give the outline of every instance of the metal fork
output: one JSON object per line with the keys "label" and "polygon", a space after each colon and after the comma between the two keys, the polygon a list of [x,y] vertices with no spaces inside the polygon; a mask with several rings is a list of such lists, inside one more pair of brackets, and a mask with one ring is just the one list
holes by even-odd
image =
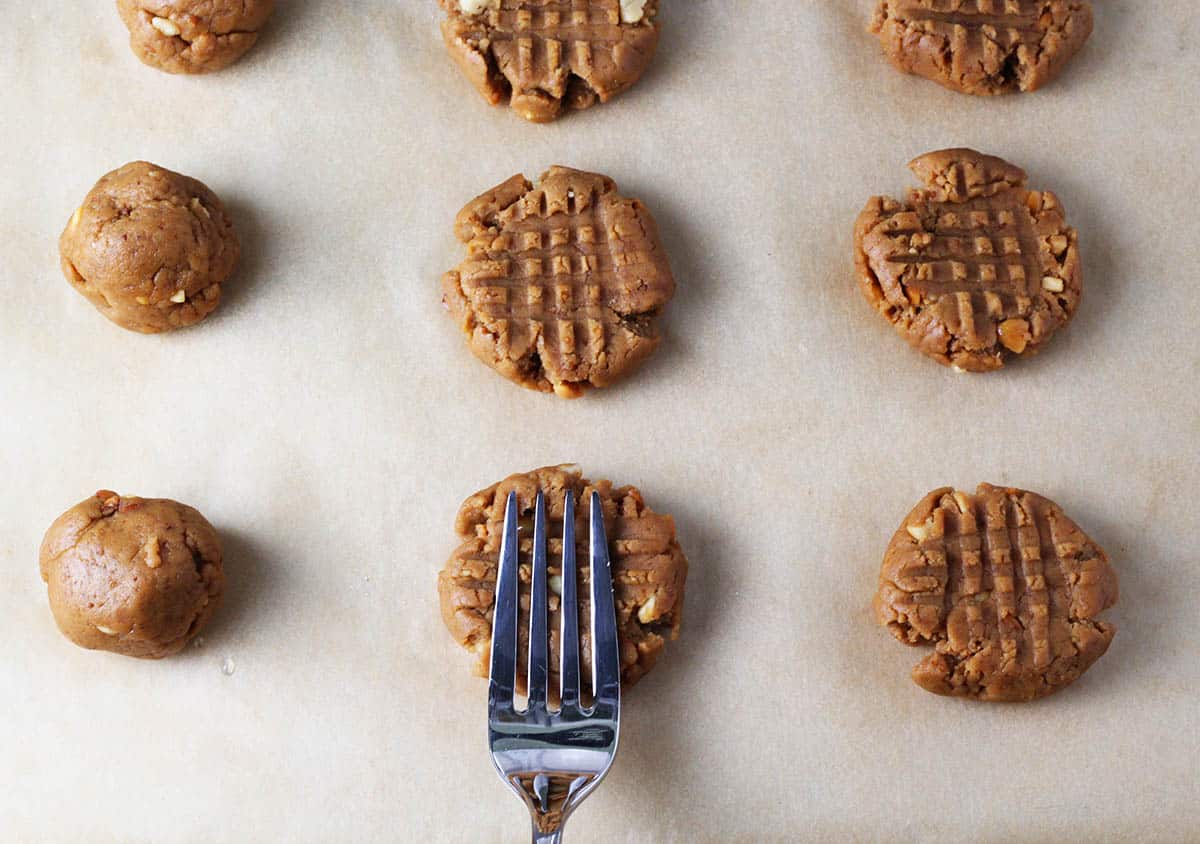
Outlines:
{"label": "metal fork", "polygon": [[508,495],[495,597],[488,709],[489,744],[495,766],[504,780],[525,802],[532,816],[534,844],[560,842],[566,819],[595,788],[613,764],[619,738],[620,669],[610,561],[599,494],[593,492],[590,504],[590,601],[593,701],[589,709],[581,703],[574,502],[571,491],[564,501],[560,639],[560,709],[551,711],[548,700],[547,551],[545,500],[541,491],[536,496],[533,541],[527,682],[528,703],[519,711],[514,700],[518,643],[518,503],[515,491]]}

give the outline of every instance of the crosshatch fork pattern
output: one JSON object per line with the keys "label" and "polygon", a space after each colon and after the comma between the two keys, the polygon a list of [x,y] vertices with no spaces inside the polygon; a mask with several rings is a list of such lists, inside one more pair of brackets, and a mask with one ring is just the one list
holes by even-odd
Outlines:
{"label": "crosshatch fork pattern", "polygon": [[902,0],[896,3],[896,14],[914,21],[927,21],[954,26],[1013,30],[1026,33],[1038,33],[1037,26],[1043,0]]}
{"label": "crosshatch fork pattern", "polygon": [[874,196],[860,215],[855,228],[855,259],[863,294],[911,344],[940,363],[976,372],[1001,368],[1011,357],[1034,353],[1071,319],[1081,297],[1082,277],[1075,231],[1067,225],[1064,210],[1053,192],[1027,190],[1025,172],[1002,160],[964,148],[929,152],[909,164],[926,187],[910,191],[906,201]]}
{"label": "crosshatch fork pattern", "polygon": [[605,291],[617,288],[616,271],[646,262],[645,241],[610,243],[608,218],[595,190],[582,203],[577,195],[568,195],[565,208],[552,208],[542,191],[536,214],[513,221],[504,240],[512,245],[512,252],[470,261],[464,269],[464,281],[475,287],[481,312],[497,321],[502,352],[507,355],[512,345],[544,339],[544,345],[557,351],[561,360],[570,362],[584,352],[594,361],[603,353],[606,340],[606,323],[614,321],[615,315],[605,310]]}
{"label": "crosshatch fork pattern", "polygon": [[457,0],[440,0],[451,16],[442,30],[449,49],[484,96],[494,103],[506,98],[524,118],[537,121],[553,120],[562,108],[583,109],[625,90],[641,76],[655,52],[658,37],[656,0],[648,0],[639,15],[623,18],[619,0],[501,0],[497,8],[486,8],[475,14],[463,12]]}
{"label": "crosshatch fork pattern", "polygon": [[590,68],[596,63],[596,52],[602,52],[612,61],[612,52],[622,39],[620,33],[621,17],[619,0],[502,0],[501,8],[487,10],[485,19],[489,29],[470,30],[471,34],[501,42],[516,42],[517,72],[520,78],[530,78],[544,71],[552,76],[572,68]]}
{"label": "crosshatch fork pattern", "polygon": [[875,612],[896,637],[910,644],[933,643],[936,649],[914,668],[913,679],[928,691],[994,700],[1028,700],[1048,694],[1073,682],[1106,651],[1115,630],[1095,616],[1118,601],[1118,581],[1103,551],[1051,501],[1031,492],[982,484],[974,495],[948,489],[934,490],[913,510],[891,540],[882,565]]}
{"label": "crosshatch fork pattern", "polygon": [[944,35],[951,45],[951,52],[964,55],[977,50],[982,53],[992,50],[1003,53],[1020,44],[1036,46],[1045,34],[1039,24],[1040,2],[1035,0],[938,0],[911,0],[897,4],[896,15],[928,30]]}
{"label": "crosshatch fork pattern", "polygon": [[594,174],[554,166],[535,187],[518,176],[480,196],[459,213],[458,234],[468,245],[468,258],[443,280],[447,305],[469,337],[475,354],[507,377],[533,388],[575,398],[586,388],[607,386],[651,354],[660,340],[655,320],[674,293],[674,281],[651,214],[639,200],[621,197],[610,179]]}
{"label": "crosshatch fork pattern", "polygon": [[943,508],[936,511],[929,536],[919,543],[922,555],[928,560],[928,568],[912,575],[934,577],[940,587],[913,595],[918,604],[940,606],[944,618],[949,619],[956,606],[963,608],[970,642],[986,643],[989,623],[999,632],[1002,653],[1013,665],[1022,662],[1045,669],[1054,658],[1050,638],[1050,614],[1066,618],[1071,604],[1072,574],[1079,574],[1062,559],[1076,550],[1044,516],[1026,508],[1013,496],[990,497],[967,503],[966,510]]}
{"label": "crosshatch fork pattern", "polygon": [[610,51],[620,40],[621,13],[619,0],[502,0],[500,8],[486,10],[485,17],[491,39],[518,42],[519,52],[540,48],[552,68],[564,67],[569,50],[578,58],[591,58],[591,51],[597,47]]}
{"label": "crosshatch fork pattern", "polygon": [[951,89],[969,94],[990,95],[1036,90],[1055,78],[1089,38],[1094,22],[1089,0],[879,0],[870,29],[880,36],[886,54],[900,70],[929,78]]}
{"label": "crosshatch fork pattern", "polygon": [[[955,296],[962,325],[973,325],[978,315],[994,323],[1014,313],[1027,314],[1043,278],[1039,240],[1029,213],[1008,193],[999,196],[976,199],[963,203],[929,203],[912,215],[911,225],[899,224],[892,234],[906,236],[907,241],[926,232],[933,238],[925,249],[896,251],[888,256],[889,262],[913,265],[916,270],[906,275],[907,284],[931,298],[945,296]],[[928,226],[920,225],[921,216],[930,220]]]}

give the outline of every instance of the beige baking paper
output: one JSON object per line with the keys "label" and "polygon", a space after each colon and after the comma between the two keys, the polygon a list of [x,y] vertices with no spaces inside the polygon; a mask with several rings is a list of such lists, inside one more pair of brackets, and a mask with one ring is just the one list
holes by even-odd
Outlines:
{"label": "beige baking paper", "polygon": [[[523,842],[527,813],[494,773],[484,744],[485,685],[439,619],[435,574],[456,544],[452,522],[462,498],[514,471],[574,460],[591,476],[640,485],[652,508],[673,514],[691,565],[683,636],[625,700],[620,754],[610,776],[567,826],[568,842],[951,841],[1186,841],[1200,835],[1200,609],[1198,255],[1200,19],[1192,2],[1097,2],[1097,33],[1060,80],[1037,95],[975,100],[894,71],[865,31],[871,0],[663,0],[660,54],[637,88],[610,104],[540,127],[485,104],[444,53],[434,0],[284,0],[255,51],[232,69],[206,78],[172,78],[136,62],[112,2],[19,3],[7,0],[0,30],[0,478],[0,840],[16,842]],[[927,695],[908,679],[921,655],[876,626],[868,610],[884,546],[911,506],[932,487],[983,481],[1027,486],[1057,500],[1110,554],[1122,580],[1113,648],[1075,687],[1033,705],[979,705]],[[451,222],[464,201],[519,171],[533,177],[555,162],[605,172],[654,210],[679,280],[660,353],[628,382],[572,403],[518,389],[476,361],[440,305],[439,275],[463,258]],[[913,353],[858,295],[851,265],[851,224],[870,194],[903,192],[914,155],[960,144],[1003,155],[1059,194],[1082,238],[1086,297],[1075,321],[1041,356],[987,377],[957,375]],[[56,632],[36,566],[42,532],[61,511],[100,488],[181,499],[202,509],[227,542],[228,600],[199,646],[158,664],[77,649]],[[88,189],[104,171],[141,157],[205,180],[229,205],[246,254],[221,310],[201,326],[169,336],[142,337],[111,326],[61,278],[56,238]]]}

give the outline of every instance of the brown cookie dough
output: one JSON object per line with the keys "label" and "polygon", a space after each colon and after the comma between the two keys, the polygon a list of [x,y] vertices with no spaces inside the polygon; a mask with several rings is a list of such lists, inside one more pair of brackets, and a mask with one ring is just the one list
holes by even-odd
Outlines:
{"label": "brown cookie dough", "polygon": [[1025,701],[1048,695],[1072,683],[1107,650],[1116,628],[1094,617],[1118,601],[1118,579],[1104,552],[1055,503],[1035,493],[981,484],[974,496],[948,488],[932,491],[912,510],[894,536],[883,559],[875,605],[877,617],[900,640],[909,644],[934,644],[936,649],[913,669],[913,680],[928,691],[989,701]]}
{"label": "brown cookie dough", "polygon": [[459,212],[455,232],[468,248],[468,259],[443,277],[443,301],[466,335],[473,354],[507,378],[529,388],[575,399],[589,387],[606,387],[646,359],[660,343],[656,319],[674,294],[673,276],[653,218],[641,201],[620,196],[613,181],[604,176],[555,166],[534,187],[520,174],[478,197]]}
{"label": "brown cookie dough", "polygon": [[479,91],[493,106],[507,99],[518,114],[533,122],[547,122],[556,119],[564,108],[581,109],[606,101],[630,87],[641,77],[653,57],[659,37],[659,25],[656,20],[658,0],[524,0],[438,0],[449,16],[442,23],[443,38],[454,60]]}
{"label": "brown cookie dough", "polygon": [[952,90],[975,95],[993,95],[1036,90],[1056,77],[1089,37],[1093,27],[1093,12],[1088,0],[880,0],[869,29],[878,35],[888,59],[900,70],[928,78]]}
{"label": "brown cookie dough", "polygon": [[258,40],[258,32],[273,12],[274,0],[117,0],[118,12],[130,32],[130,46],[135,55],[147,65],[173,74],[197,74],[218,71],[240,59]]}
{"label": "brown cookie dough", "polygon": [[[477,655],[476,672],[486,677],[489,669],[494,591],[507,495],[517,491],[521,519],[519,648],[527,654],[532,522],[536,494],[541,489],[546,500],[550,589],[549,610],[551,689],[557,689],[559,606],[555,577],[561,582],[562,525],[565,492],[572,490],[578,502],[589,502],[593,489],[601,494],[612,565],[623,686],[629,687],[654,666],[667,638],[675,639],[679,633],[688,563],[676,539],[673,518],[650,511],[636,487],[614,488],[609,481],[592,482],[582,477],[578,467],[560,465],[515,475],[468,498],[459,510],[455,528],[462,542],[439,574],[438,584],[443,620],[457,642]],[[583,675],[590,677],[588,561],[589,506],[582,503],[575,508]],[[525,682],[523,660],[518,659],[518,689],[524,694]]]}
{"label": "brown cookie dough", "polygon": [[231,275],[239,258],[240,246],[222,202],[202,182],[143,161],[127,164],[101,178],[73,214],[59,241],[62,270],[69,282],[106,317],[123,328],[143,333],[157,333],[190,326],[207,317],[219,305],[222,285]]}
{"label": "brown cookie dough", "polygon": [[1010,357],[1034,354],[1073,316],[1082,294],[1082,271],[1076,230],[1066,225],[1064,209],[1054,193],[1027,190],[1025,172],[1005,161],[967,149],[953,149],[925,154],[908,166],[927,187],[910,191],[907,201],[874,196],[859,217],[855,229],[855,256],[862,293],[916,349],[945,365],[976,372],[1000,369]]}
{"label": "brown cookie dough", "polygon": [[78,646],[142,658],[160,658],[179,652],[207,623],[223,595],[222,544],[210,523],[195,509],[171,500],[130,497],[103,490],[63,513],[48,529],[40,550],[40,574],[47,584],[51,610],[61,632]]}

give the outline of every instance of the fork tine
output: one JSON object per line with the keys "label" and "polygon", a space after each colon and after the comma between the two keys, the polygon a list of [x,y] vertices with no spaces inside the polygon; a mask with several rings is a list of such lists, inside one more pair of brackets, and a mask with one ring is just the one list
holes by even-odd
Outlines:
{"label": "fork tine", "polygon": [[592,658],[594,699],[596,705],[615,705],[619,702],[620,686],[620,663],[618,638],[616,625],[611,566],[600,495],[593,490],[590,509],[590,555]]}
{"label": "fork tine", "polygon": [[516,492],[512,491],[507,499],[499,566],[496,583],[492,631],[491,664],[489,679],[489,712],[499,708],[511,710],[513,703],[517,646],[518,568],[518,504]]}
{"label": "fork tine", "polygon": [[564,503],[562,574],[562,591],[560,605],[561,628],[559,641],[561,662],[560,671],[560,699],[563,710],[578,705],[580,694],[579,678],[580,674],[578,618],[577,583],[574,519],[574,497],[572,491],[567,491]]}
{"label": "fork tine", "polygon": [[532,563],[531,592],[529,628],[529,645],[527,678],[528,710],[544,710],[547,704],[548,648],[547,623],[547,547],[545,499],[540,490],[536,495]]}

